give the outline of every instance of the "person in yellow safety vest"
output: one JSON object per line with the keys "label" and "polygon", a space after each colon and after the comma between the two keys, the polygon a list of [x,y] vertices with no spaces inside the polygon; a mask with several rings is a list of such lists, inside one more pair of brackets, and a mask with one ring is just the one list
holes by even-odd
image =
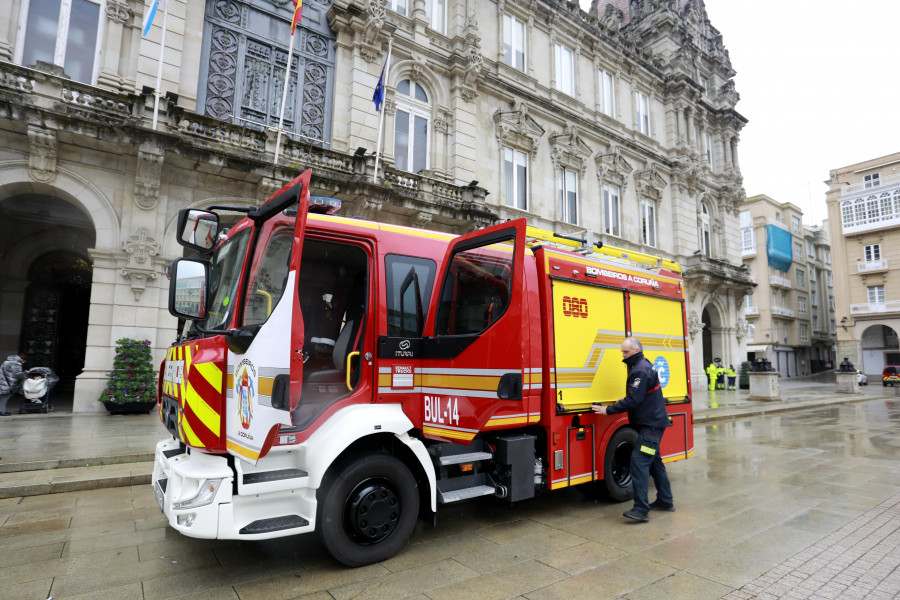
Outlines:
{"label": "person in yellow safety vest", "polygon": [[715,385],[717,378],[717,368],[715,363],[710,363],[706,369],[706,373],[708,381],[708,391],[715,391]]}
{"label": "person in yellow safety vest", "polygon": [[728,386],[727,387],[728,390],[736,390],[736,379],[737,375],[734,369],[733,365],[729,365],[729,367],[725,373],[727,377]]}
{"label": "person in yellow safety vest", "polygon": [[725,383],[725,377],[726,369],[720,362],[717,366],[716,371],[717,378],[716,384],[716,388],[724,390],[726,386]]}

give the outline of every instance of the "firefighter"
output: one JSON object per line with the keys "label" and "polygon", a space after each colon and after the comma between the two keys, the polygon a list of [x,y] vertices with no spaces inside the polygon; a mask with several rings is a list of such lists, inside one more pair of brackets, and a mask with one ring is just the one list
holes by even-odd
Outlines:
{"label": "firefighter", "polygon": [[729,365],[729,366],[725,373],[727,377],[727,390],[736,390],[736,373],[734,369],[733,365]]}
{"label": "firefighter", "polygon": [[708,391],[714,391],[717,378],[717,370],[715,362],[711,362],[706,369],[706,373],[708,381]]}
{"label": "firefighter", "polygon": [[[593,405],[593,412],[604,415],[613,415],[627,411],[629,424],[637,429],[639,436],[630,458],[634,503],[633,508],[622,515],[627,518],[642,522],[649,521],[649,510],[675,511],[670,483],[660,455],[660,443],[666,427],[671,425],[666,409],[657,372],[642,353],[642,343],[635,337],[626,337],[621,346],[623,361],[628,369],[626,384],[626,396],[611,406]],[[648,476],[653,478],[658,498],[652,503],[648,503]]]}

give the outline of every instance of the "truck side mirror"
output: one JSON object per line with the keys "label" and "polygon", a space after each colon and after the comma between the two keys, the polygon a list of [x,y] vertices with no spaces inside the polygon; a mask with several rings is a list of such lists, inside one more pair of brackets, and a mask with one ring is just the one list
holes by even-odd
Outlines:
{"label": "truck side mirror", "polygon": [[177,227],[177,241],[182,246],[204,252],[210,252],[216,244],[219,221],[218,215],[214,213],[197,209],[181,209],[179,213]]}
{"label": "truck side mirror", "polygon": [[201,320],[206,318],[207,312],[206,304],[208,296],[207,290],[209,277],[209,263],[201,260],[185,259],[178,259],[170,265],[169,311],[173,316],[190,320]]}

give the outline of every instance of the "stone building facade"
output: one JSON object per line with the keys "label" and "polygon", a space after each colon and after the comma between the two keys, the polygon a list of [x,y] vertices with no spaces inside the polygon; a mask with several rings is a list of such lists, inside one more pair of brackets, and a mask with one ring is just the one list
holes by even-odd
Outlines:
{"label": "stone building facade", "polygon": [[[685,265],[689,344],[695,380],[712,355],[735,361],[746,331],[740,306],[753,283],[742,268],[737,210],[744,198],[737,149],[744,118],[735,109],[734,73],[720,33],[710,24],[701,0],[595,1],[588,13],[566,0],[306,0],[292,55],[280,162],[273,161],[290,36],[290,0],[169,0],[157,126],[153,128],[155,91],[162,36],[160,16],[145,37],[141,30],[145,7],[141,0],[82,0],[90,10],[72,20],[72,2],[61,0],[60,14],[46,15],[37,0],[15,0],[0,18],[0,294],[0,354],[22,345],[75,380],[76,410],[95,410],[118,337],[149,338],[158,358],[174,337],[175,321],[165,311],[167,288],[162,266],[182,252],[171,235],[177,211],[185,207],[258,204],[306,167],[313,167],[313,193],[342,199],[342,214],[462,233],[502,220],[526,216],[531,224],[589,240],[673,258]],[[371,100],[390,48],[391,57],[384,74],[383,123]]]}
{"label": "stone building facade", "polygon": [[861,370],[879,382],[884,365],[900,363],[900,346],[897,341],[900,330],[900,272],[895,268],[900,261],[900,152],[831,170],[828,182],[829,188],[826,197],[833,249],[836,286],[835,291],[837,307],[837,358],[847,357]]}
{"label": "stone building facade", "polygon": [[765,195],[757,195],[747,199],[741,208],[741,248],[744,262],[757,285],[753,293],[746,296],[743,311],[749,326],[747,341],[747,360],[766,357],[783,377],[803,376],[834,368],[835,316],[835,299],[831,252],[827,230],[817,226],[803,226],[801,209],[792,203],[777,201]]}

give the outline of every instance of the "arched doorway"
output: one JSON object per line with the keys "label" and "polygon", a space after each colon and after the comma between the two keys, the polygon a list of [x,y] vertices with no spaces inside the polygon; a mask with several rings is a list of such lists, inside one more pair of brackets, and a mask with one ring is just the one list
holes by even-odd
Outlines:
{"label": "arched doorway", "polygon": [[723,361],[727,359],[723,354],[724,347],[721,342],[721,319],[718,310],[712,305],[707,305],[702,312],[702,319],[703,327],[702,334],[703,356],[703,366],[705,367],[717,358],[721,358]]}
{"label": "arched doorway", "polygon": [[881,324],[875,324],[866,328],[863,332],[861,341],[862,363],[860,367],[863,372],[872,375],[880,376],[885,364],[900,364],[900,344],[898,344],[898,332],[891,327]]}

